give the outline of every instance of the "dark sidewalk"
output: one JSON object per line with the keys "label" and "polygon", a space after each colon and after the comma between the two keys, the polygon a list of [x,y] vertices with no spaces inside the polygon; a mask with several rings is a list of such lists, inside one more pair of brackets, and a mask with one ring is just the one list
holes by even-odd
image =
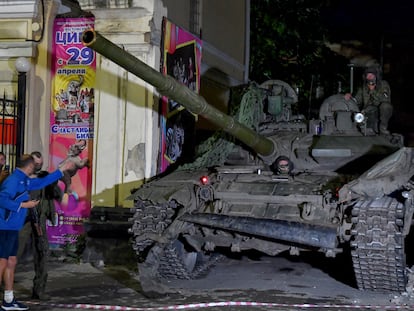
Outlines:
{"label": "dark sidewalk", "polygon": [[[33,274],[33,263],[28,261],[18,264],[15,279],[15,294],[17,299],[27,304],[31,310],[74,310],[73,304],[81,304],[141,307],[154,306],[154,303],[144,297],[138,292],[139,288],[138,282],[132,278],[129,271],[118,268],[114,270],[107,268],[99,269],[88,263],[73,263],[53,261],[49,263],[49,278],[47,286],[47,294],[51,297],[45,301],[39,301],[31,300],[31,293]],[[57,304],[62,304],[62,307],[56,307]]]}
{"label": "dark sidewalk", "polygon": [[[51,298],[46,301],[34,301],[30,300],[33,275],[33,262],[29,260],[22,261],[18,264],[15,281],[15,293],[18,300],[28,304],[31,310],[83,310],[87,309],[100,310],[133,310],[137,311],[174,310],[223,310],[227,311],[252,310],[256,311],[321,310],[361,310],[390,309],[391,305],[398,309],[412,309],[414,305],[414,295],[412,291],[412,282],[409,282],[410,291],[407,296],[396,297],[391,295],[361,291],[351,287],[339,279],[335,279],[318,265],[312,266],[310,261],[291,260],[283,257],[264,257],[259,260],[244,257],[239,260],[226,259],[218,263],[207,276],[194,280],[178,280],[165,283],[170,292],[155,298],[148,298],[143,295],[134,265],[112,265],[98,261],[96,266],[78,258],[58,257],[51,257],[49,263],[49,280],[47,286],[47,293]],[[328,262],[333,263],[332,269],[344,268],[344,264],[339,261],[332,262],[326,258],[324,266]],[[258,303],[267,303],[270,305],[236,305],[237,302]],[[315,260],[321,260],[318,256]]]}

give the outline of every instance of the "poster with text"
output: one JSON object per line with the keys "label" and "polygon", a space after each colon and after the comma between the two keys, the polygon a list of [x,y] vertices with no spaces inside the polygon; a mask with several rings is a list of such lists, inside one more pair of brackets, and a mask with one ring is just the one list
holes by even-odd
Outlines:
{"label": "poster with text", "polygon": [[93,148],[94,128],[94,89],[96,69],[95,51],[82,45],[81,38],[83,30],[94,27],[94,18],[90,17],[83,18],[56,18],[54,22],[53,35],[51,72],[52,80],[52,92],[50,116],[50,133],[49,166],[50,170],[57,169],[63,162],[69,160],[76,164],[75,170],[65,172],[58,184],[62,193],[62,200],[55,200],[56,212],[54,221],[48,223],[48,235],[51,246],[58,246],[74,244],[78,237],[84,233],[83,222],[90,216],[92,175],[91,164]]}
{"label": "poster with text", "polygon": [[[195,92],[199,93],[200,83],[200,75],[202,48],[202,41],[197,37],[174,24],[164,17],[163,22],[161,70],[163,74],[171,76]],[[159,173],[164,172],[171,164],[183,162],[191,158],[194,152],[194,144],[195,116],[178,103],[164,96],[161,101],[161,108],[160,119],[161,129],[159,169]]]}

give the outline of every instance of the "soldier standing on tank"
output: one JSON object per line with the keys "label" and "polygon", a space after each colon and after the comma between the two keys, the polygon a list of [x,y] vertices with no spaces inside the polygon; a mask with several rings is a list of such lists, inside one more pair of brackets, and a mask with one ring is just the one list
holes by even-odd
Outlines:
{"label": "soldier standing on tank", "polygon": [[[388,128],[388,124],[393,112],[393,108],[391,104],[391,92],[389,84],[387,81],[381,79],[380,69],[376,67],[370,67],[365,70],[363,78],[364,79],[364,83],[363,87],[359,88],[354,98],[362,112],[364,112],[367,117],[367,126],[382,134],[389,134]],[[348,93],[344,95],[346,100],[351,99],[352,95]]]}

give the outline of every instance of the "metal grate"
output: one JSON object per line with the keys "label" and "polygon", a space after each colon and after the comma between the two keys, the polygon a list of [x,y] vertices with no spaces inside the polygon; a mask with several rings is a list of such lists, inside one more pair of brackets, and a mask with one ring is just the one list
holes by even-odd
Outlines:
{"label": "metal grate", "polygon": [[20,119],[18,115],[19,102],[16,97],[12,98],[8,97],[5,92],[0,99],[0,149],[6,156],[7,162],[13,170],[15,166],[17,158],[17,154],[16,147],[19,142],[21,138],[18,134],[18,131]]}

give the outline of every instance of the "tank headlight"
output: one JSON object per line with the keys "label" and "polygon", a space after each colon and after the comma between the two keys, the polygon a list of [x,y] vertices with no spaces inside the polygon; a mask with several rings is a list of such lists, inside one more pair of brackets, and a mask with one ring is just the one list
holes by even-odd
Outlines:
{"label": "tank headlight", "polygon": [[357,123],[361,123],[365,121],[365,118],[364,114],[360,113],[356,113],[354,116],[354,121]]}
{"label": "tank headlight", "polygon": [[207,176],[202,176],[200,179],[200,181],[202,185],[206,185],[209,184],[209,177]]}

